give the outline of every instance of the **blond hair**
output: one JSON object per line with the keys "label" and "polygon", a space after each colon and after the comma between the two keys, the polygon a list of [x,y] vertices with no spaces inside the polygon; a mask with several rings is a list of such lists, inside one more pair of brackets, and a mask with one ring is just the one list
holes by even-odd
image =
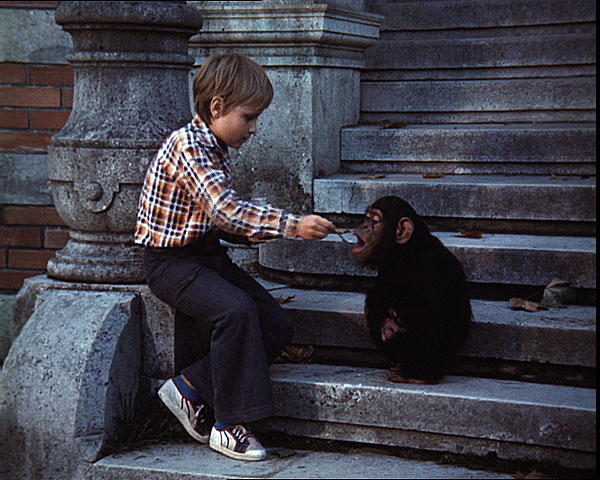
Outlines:
{"label": "blond hair", "polygon": [[211,124],[210,102],[215,97],[222,97],[224,102],[224,110],[223,114],[227,114],[230,110],[240,105],[246,105],[260,112],[269,106],[273,97],[273,87],[263,68],[249,58],[233,53],[212,55],[201,67],[195,76],[193,84],[194,105],[196,112],[206,124]]}

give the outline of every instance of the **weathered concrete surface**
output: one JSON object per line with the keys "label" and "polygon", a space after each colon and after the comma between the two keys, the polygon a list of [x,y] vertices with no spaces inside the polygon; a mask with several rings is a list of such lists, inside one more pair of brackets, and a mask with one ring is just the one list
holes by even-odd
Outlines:
{"label": "weathered concrete surface", "polygon": [[0,366],[3,362],[13,341],[13,309],[15,302],[15,295],[11,294],[0,294]]}
{"label": "weathered concrete surface", "polygon": [[[282,364],[271,367],[277,414],[283,421],[270,424],[289,433],[305,421],[302,435],[368,442],[376,438],[376,443],[406,446],[401,440],[415,436],[414,448],[421,442],[418,437],[422,434],[437,436],[439,440],[426,448],[435,450],[443,443],[455,443],[451,451],[482,455],[495,450],[501,458],[537,459],[567,466],[577,465],[581,468],[594,468],[596,441],[596,393],[594,389],[567,387],[468,377],[448,377],[441,384],[424,386],[392,383],[387,380],[384,370],[320,365],[302,365]],[[338,430],[347,432],[357,426],[356,435],[334,437],[335,428],[328,430],[330,424],[349,427]],[[360,439],[361,433],[376,430]]]}
{"label": "weathered concrete surface", "polygon": [[586,178],[554,179],[550,176],[474,175],[450,175],[439,178],[425,178],[421,175],[397,174],[391,173],[382,178],[366,178],[361,174],[337,174],[315,180],[315,211],[325,213],[364,213],[366,207],[382,196],[396,195],[408,201],[420,215],[432,217],[475,218],[512,220],[565,221],[579,221],[594,222],[596,218],[596,177]]}
{"label": "weathered concrete surface", "polygon": [[0,153],[0,204],[32,205],[51,205],[53,201],[49,188],[47,165],[47,156],[43,154],[32,154]]}
{"label": "weathered concrete surface", "polygon": [[382,41],[368,50],[366,68],[397,69],[418,69],[522,67],[579,64],[595,64],[595,35],[583,33],[573,34],[555,35],[490,37],[484,36],[465,38],[419,38]]}
{"label": "weathered concrete surface", "polygon": [[[591,367],[596,367],[596,307],[570,306],[566,308],[555,308],[535,313],[512,310],[507,302],[471,300],[474,318],[469,338],[459,354],[469,357],[485,358]],[[292,343],[332,347],[342,347],[358,349],[376,349],[369,335],[364,314],[364,295],[359,293],[294,289],[262,281],[275,298],[291,299],[282,305],[295,321],[295,335]]]}
{"label": "weathered concrete surface", "polygon": [[[553,237],[526,235],[489,234],[480,239],[457,237],[451,232],[433,232],[447,248],[455,254],[462,264],[469,282],[546,286],[556,275],[577,288],[596,288],[596,239],[587,237]],[[333,234],[323,240],[316,241],[284,240],[261,245],[259,253],[259,264],[270,269],[289,272],[331,275],[345,275],[359,277],[375,277],[375,269],[360,266],[350,254],[350,246]],[[355,242],[354,235],[345,234],[344,238]]]}
{"label": "weathered concrete surface", "polygon": [[[564,0],[466,0],[459,3],[431,2],[418,2],[421,8],[415,8],[415,2],[405,3],[373,2],[372,10],[385,16],[384,28],[437,31],[446,29],[470,31],[474,28],[499,27],[522,26],[534,26],[538,27],[558,25],[568,23],[581,23],[594,22],[596,18],[595,2],[590,0],[578,0],[567,3],[572,8],[565,8]],[[502,14],[498,13],[499,8]]]}
{"label": "weathered concrete surface", "polygon": [[277,448],[267,448],[267,458],[261,462],[241,462],[229,459],[199,444],[159,445],[104,458],[99,461],[90,468],[89,480],[186,480],[244,478],[419,478],[425,479],[480,478],[512,478],[510,475],[449,465],[440,465],[433,462],[409,460],[357,448],[345,453],[333,453],[295,450],[291,456],[284,456],[291,452]]}
{"label": "weathered concrete surface", "polygon": [[39,295],[36,300],[36,308],[13,344],[0,374],[0,420],[2,431],[11,433],[0,437],[1,462],[0,472],[8,474],[8,478],[70,479],[79,462],[97,460],[110,437],[115,435],[120,421],[128,418],[132,410],[138,387],[138,379],[142,370],[140,317],[135,296],[129,293],[121,293],[66,290],[50,290]]}
{"label": "weathered concrete surface", "polygon": [[72,289],[83,292],[106,292],[131,295],[139,298],[140,319],[143,342],[144,375],[153,378],[169,378],[174,375],[175,347],[175,323],[173,309],[153,295],[146,284],[95,284],[59,281],[48,278],[45,274],[26,279],[22,288],[17,296],[14,312],[14,328],[17,333],[33,313],[38,297],[46,292],[55,290],[62,291]]}
{"label": "weathered concrete surface", "polygon": [[402,128],[384,128],[373,126],[363,126],[342,129],[342,165],[352,172],[402,173],[491,174],[570,175],[596,175],[596,131],[595,124],[579,124],[511,125],[408,125]]}
{"label": "weathered concrete surface", "polygon": [[66,54],[72,50],[72,42],[70,36],[54,22],[54,9],[16,8],[9,8],[3,7],[0,11],[0,24],[2,28],[0,32],[0,62],[9,62],[66,64]]}
{"label": "weathered concrete surface", "polygon": [[361,111],[368,112],[495,112],[518,111],[547,111],[548,121],[563,121],[559,113],[553,114],[552,110],[587,110],[592,114],[595,110],[595,78],[579,78],[517,79],[507,82],[503,80],[479,80],[463,81],[457,80],[422,82],[368,82],[361,85]]}

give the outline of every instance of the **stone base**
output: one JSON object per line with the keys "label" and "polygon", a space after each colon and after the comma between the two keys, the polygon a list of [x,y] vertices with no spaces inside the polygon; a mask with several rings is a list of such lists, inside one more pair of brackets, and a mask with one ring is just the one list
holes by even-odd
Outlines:
{"label": "stone base", "polygon": [[80,462],[91,462],[99,459],[124,423],[131,418],[142,371],[142,335],[139,299],[133,293],[50,288],[39,293],[35,300],[35,309],[11,347],[0,374],[0,423],[2,431],[11,433],[0,437],[0,471],[10,478],[71,479]]}
{"label": "stone base", "polygon": [[48,272],[51,277],[64,280],[99,283],[141,283],[145,281],[142,259],[142,248],[131,241],[131,235],[115,234],[87,234],[71,230],[71,238],[64,249],[58,251],[55,257],[48,262]]}

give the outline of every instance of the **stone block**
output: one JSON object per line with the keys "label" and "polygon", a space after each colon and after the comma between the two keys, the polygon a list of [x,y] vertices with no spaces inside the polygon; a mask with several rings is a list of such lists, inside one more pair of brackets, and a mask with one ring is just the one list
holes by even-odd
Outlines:
{"label": "stone block", "polygon": [[425,178],[421,175],[391,173],[382,178],[371,179],[359,174],[337,174],[315,179],[314,210],[321,213],[341,213],[364,214],[366,207],[382,196],[396,195],[408,201],[420,215],[427,217],[472,218],[506,220],[522,220],[584,222],[596,222],[596,178],[578,178],[554,179],[550,176],[482,175],[449,175],[438,178]]}
{"label": "stone block", "polygon": [[345,168],[353,172],[401,173],[490,174],[517,174],[596,175],[596,124],[531,125],[408,125],[403,128],[387,128],[364,126],[343,129],[341,159]]}
{"label": "stone block", "polygon": [[131,418],[142,368],[142,347],[139,308],[135,295],[129,293],[65,290],[48,290],[37,297],[34,311],[14,342],[0,374],[0,419],[3,430],[12,434],[0,438],[3,464],[0,469],[15,478],[71,479],[79,463],[97,460],[120,426]]}
{"label": "stone block", "polygon": [[[473,358],[545,363],[556,365],[596,367],[596,308],[571,305],[566,308],[553,308],[535,313],[512,310],[508,301],[471,300],[474,318],[467,341],[460,351],[460,355]],[[275,298],[290,299],[282,305],[295,322],[295,334],[292,342],[296,344],[308,344],[318,347],[338,347],[357,350],[362,352],[376,348],[369,335],[364,312],[364,293],[297,289],[262,281]],[[355,355],[360,358],[361,352]]]}
{"label": "stone block", "polygon": [[54,22],[54,9],[8,8],[1,8],[0,13],[0,23],[3,27],[0,33],[0,62],[44,63],[53,64],[67,64],[66,55],[72,51],[72,44],[71,37]]}
{"label": "stone block", "polygon": [[339,366],[282,364],[271,367],[277,415],[281,421],[274,428],[286,432],[322,438],[414,446],[423,441],[422,434],[436,440],[424,448],[435,450],[444,444],[443,450],[466,453],[495,451],[500,458],[532,459],[581,468],[595,468],[595,441],[596,389],[579,388],[465,377],[448,377],[443,383],[427,386],[390,383],[383,370]]}
{"label": "stone block", "polygon": [[[462,264],[469,282],[515,285],[536,285],[544,288],[556,276],[568,281],[574,288],[596,288],[596,239],[588,237],[541,237],[533,235],[516,235],[488,234],[477,240],[454,236],[453,232],[433,232],[446,247],[455,254]],[[286,272],[359,277],[375,277],[375,269],[360,266],[350,254],[350,247],[334,235],[323,240],[317,241],[286,240],[260,245],[259,264],[270,269]]]}
{"label": "stone block", "polygon": [[0,365],[3,363],[9,350],[13,340],[13,310],[16,299],[14,294],[0,294]]}
{"label": "stone block", "polygon": [[465,466],[436,464],[432,461],[425,461],[403,458],[367,448],[355,448],[342,452],[327,452],[295,449],[267,448],[268,456],[264,461],[241,463],[218,454],[206,447],[195,444],[170,444],[149,447],[104,458],[91,467],[89,476],[90,480],[115,480],[120,478],[130,480],[198,480],[228,478],[234,472],[248,478],[337,478],[358,479],[377,478],[381,479],[402,477],[409,478],[484,479],[511,478],[508,474],[471,469]]}
{"label": "stone block", "polygon": [[49,188],[47,158],[46,154],[14,153],[0,153],[0,203],[16,205],[52,205],[53,201]]}
{"label": "stone block", "polygon": [[[512,111],[595,110],[595,78],[590,77],[495,80],[463,80],[396,82],[369,82],[361,84],[361,111],[368,112],[502,112]],[[554,121],[562,121],[559,117]]]}

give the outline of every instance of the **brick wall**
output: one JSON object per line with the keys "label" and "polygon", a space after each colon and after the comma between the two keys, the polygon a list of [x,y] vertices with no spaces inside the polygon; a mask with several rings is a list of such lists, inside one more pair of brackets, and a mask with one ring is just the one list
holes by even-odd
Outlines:
{"label": "brick wall", "polygon": [[[0,66],[0,153],[11,153],[18,163],[19,154],[45,153],[53,135],[61,129],[67,120],[72,106],[73,94],[73,72],[71,67],[65,64],[53,64],[14,62],[2,62]],[[21,288],[24,278],[45,272],[47,261],[57,249],[63,248],[68,239],[68,230],[52,205],[0,204],[0,291],[15,291]],[[59,2],[0,2],[0,8],[54,9]]]}

